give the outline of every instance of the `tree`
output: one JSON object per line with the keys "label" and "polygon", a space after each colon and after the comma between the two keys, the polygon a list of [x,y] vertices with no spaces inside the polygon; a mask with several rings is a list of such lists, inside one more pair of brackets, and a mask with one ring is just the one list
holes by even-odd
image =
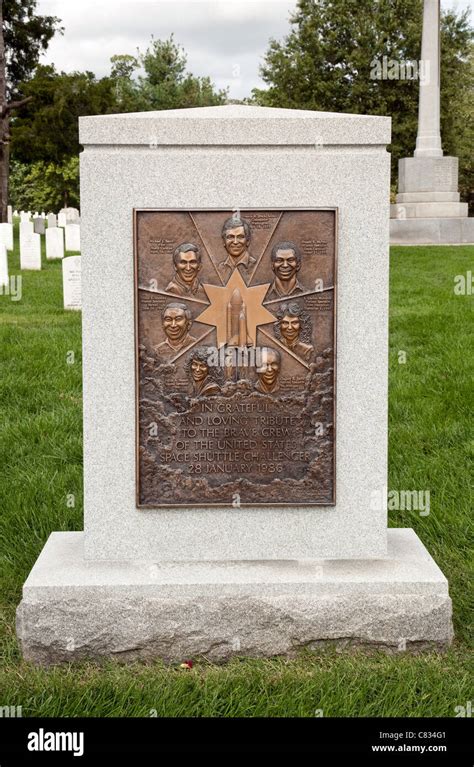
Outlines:
{"label": "tree", "polygon": [[27,209],[55,211],[64,206],[79,206],[79,159],[76,155],[59,164],[40,161],[33,163],[20,163],[15,161],[11,162],[10,181],[10,200],[17,209]]}
{"label": "tree", "polygon": [[47,47],[55,32],[59,30],[59,18],[35,14],[37,0],[0,0],[0,98],[1,102],[0,115],[0,221],[7,221],[10,126],[10,119],[13,112],[29,102],[31,97],[23,97],[18,84],[28,78],[36,66],[40,55]]}
{"label": "tree", "polygon": [[[197,77],[186,71],[186,57],[182,48],[176,45],[172,37],[168,40],[153,40],[147,50],[134,56],[122,54],[111,57],[111,75],[99,79],[91,72],[58,73],[53,65],[38,65],[33,76],[23,82],[21,88],[25,102],[21,113],[12,120],[12,159],[14,163],[14,203],[23,207],[52,207],[45,202],[39,205],[38,200],[51,200],[53,187],[56,198],[63,199],[64,193],[73,197],[78,194],[78,180],[72,181],[67,172],[69,159],[78,155],[80,151],[78,128],[78,117],[87,115],[211,105],[224,103],[226,91],[216,92],[208,77]],[[40,178],[47,168],[49,181],[47,192]],[[40,192],[36,196],[32,186],[32,178],[38,181]],[[34,173],[27,170],[26,164],[34,164]]]}
{"label": "tree", "polygon": [[[392,116],[392,160],[395,173],[399,157],[413,155],[416,139],[419,83],[404,65],[408,62],[419,61],[421,52],[422,0],[298,0],[296,11],[292,16],[290,33],[281,42],[271,39],[261,71],[262,78],[269,86],[267,90],[255,89],[252,94],[258,103],[271,106]],[[441,114],[443,145],[447,152],[457,145],[463,129],[456,108],[465,103],[469,77],[469,55],[472,36],[467,11],[459,15],[450,10],[442,14],[441,31]],[[382,63],[385,56],[388,63],[394,62],[399,66],[390,70],[399,77],[378,79],[375,72],[377,62]]]}
{"label": "tree", "polygon": [[98,79],[90,72],[57,73],[53,65],[38,65],[34,76],[22,84],[23,93],[33,98],[23,108],[21,114],[14,119],[12,127],[12,159],[21,162],[32,162],[41,161],[60,164],[69,157],[78,155],[80,150],[78,127],[78,118],[82,115],[104,114],[117,111],[117,100],[114,82],[109,78]]}
{"label": "tree", "polygon": [[460,23],[454,12],[450,11],[444,13],[441,56],[441,136],[444,154],[459,157],[459,188],[462,198],[470,202],[471,206],[470,215],[474,213],[472,209],[474,184],[473,152],[474,134],[474,43],[468,42],[460,48],[458,41]]}
{"label": "tree", "polygon": [[111,60],[112,67],[110,77],[114,88],[117,111],[122,112],[142,111],[146,110],[146,105],[138,89],[136,80],[133,76],[140,66],[139,53],[136,57],[128,54],[112,55]]}
{"label": "tree", "polygon": [[144,71],[144,75],[138,78],[138,90],[144,102],[149,110],[157,110],[220,105],[226,102],[227,91],[223,90],[216,92],[209,77],[198,77],[186,71],[187,60],[183,48],[177,45],[172,35],[168,40],[156,40],[152,38],[151,44],[145,53],[139,55],[139,61]]}
{"label": "tree", "polygon": [[32,97],[12,123],[12,159],[10,200],[15,207],[55,210],[63,206],[79,204],[79,168],[78,157],[80,150],[78,130],[78,119],[80,115],[99,114],[117,111],[117,100],[114,82],[109,78],[98,79],[90,72],[57,73],[53,65],[38,65],[34,75],[21,86],[24,94]]}
{"label": "tree", "polygon": [[20,114],[14,118],[12,128],[12,158],[20,162],[32,162],[41,161],[57,163],[80,152],[78,121],[79,116],[223,104],[226,98],[226,91],[216,91],[209,77],[197,77],[186,71],[186,58],[183,51],[171,39],[163,41],[154,39],[145,53],[134,56],[122,54],[111,57],[111,74],[99,79],[91,72],[58,73],[53,65],[38,65],[33,76],[21,84],[26,103]]}

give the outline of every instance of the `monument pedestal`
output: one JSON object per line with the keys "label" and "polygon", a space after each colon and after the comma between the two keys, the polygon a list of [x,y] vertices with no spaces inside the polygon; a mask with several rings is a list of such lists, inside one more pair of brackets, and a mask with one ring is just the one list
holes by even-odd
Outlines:
{"label": "monument pedestal", "polygon": [[83,533],[53,533],[25,583],[17,618],[17,631],[25,659],[43,665],[66,661],[115,657],[125,660],[162,658],[171,663],[201,656],[216,663],[237,656],[268,657],[278,655],[290,656],[300,649],[328,642],[343,646],[365,646],[397,651],[447,647],[452,640],[451,607],[447,580],[412,529],[389,529],[388,534],[388,558],[376,560],[316,560],[134,563],[130,562],[90,562],[83,558]]}
{"label": "monument pedestal", "polygon": [[[445,647],[452,640],[451,607],[446,580],[412,530],[387,530],[388,214],[390,118],[380,116],[347,115],[243,106],[85,117],[80,119],[81,171],[84,422],[84,533],[53,533],[26,582],[18,615],[18,634],[25,658],[40,663],[107,657],[179,660],[201,656],[217,662],[234,655],[261,656],[286,655],[325,641],[390,648]],[[207,392],[197,386],[216,364],[198,350],[203,342],[219,349],[221,331],[230,340],[238,329],[241,343],[247,332],[267,361],[238,382],[215,378]],[[195,293],[169,293],[180,283],[175,266],[199,251],[201,269],[196,277],[210,301],[200,301]],[[283,320],[302,334],[297,344],[282,344]],[[178,355],[172,332],[173,323],[184,340]],[[238,265],[228,266],[235,246],[247,284]],[[295,280],[289,293],[278,288],[289,282],[288,269]],[[268,287],[278,296],[266,301]]]}
{"label": "monument pedestal", "polygon": [[411,245],[426,244],[453,244],[474,243],[474,220],[468,218],[468,205],[459,202],[458,183],[458,159],[454,157],[443,157],[440,130],[440,0],[424,0],[421,60],[427,65],[428,77],[420,80],[419,97],[418,130],[414,157],[399,159],[399,193],[396,198],[396,204],[391,206],[390,243]]}
{"label": "monument pedestal", "polygon": [[425,157],[407,157],[399,160],[399,192],[396,196],[396,203],[391,205],[390,236],[390,244],[461,244],[474,242],[474,219],[468,218],[468,204],[460,202],[458,188],[458,157]]}
{"label": "monument pedestal", "polygon": [[424,218],[390,219],[390,245],[451,245],[474,244],[474,218],[459,217],[451,218]]}

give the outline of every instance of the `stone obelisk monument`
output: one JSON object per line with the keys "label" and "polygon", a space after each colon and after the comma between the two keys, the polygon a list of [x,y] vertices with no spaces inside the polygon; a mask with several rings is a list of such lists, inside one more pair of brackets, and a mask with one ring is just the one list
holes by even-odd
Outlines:
{"label": "stone obelisk monument", "polygon": [[474,242],[474,219],[468,217],[468,203],[461,203],[458,188],[458,157],[443,156],[440,129],[440,0],[424,0],[421,58],[424,66],[419,69],[425,74],[420,80],[419,97],[418,130],[414,157],[400,159],[398,179],[399,193],[396,197],[396,204],[391,206],[390,241],[394,244],[453,244]]}

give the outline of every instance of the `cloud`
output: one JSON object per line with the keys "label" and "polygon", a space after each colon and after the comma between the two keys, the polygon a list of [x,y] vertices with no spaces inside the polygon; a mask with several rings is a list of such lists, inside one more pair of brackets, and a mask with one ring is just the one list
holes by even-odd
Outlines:
{"label": "cloud", "polygon": [[[59,70],[70,71],[88,69],[100,77],[110,73],[110,57],[115,54],[127,53],[135,54],[137,49],[146,50],[152,36],[163,39],[174,33],[175,41],[184,47],[188,58],[188,69],[196,75],[209,75],[218,88],[229,87],[230,98],[242,98],[249,95],[254,86],[264,86],[259,77],[259,68],[271,37],[282,39],[290,30],[289,18],[296,5],[296,0],[218,0],[214,2],[199,0],[84,0],[75,3],[69,0],[38,0],[38,12],[59,16],[65,29],[64,36],[55,36],[43,58],[43,62],[54,63]],[[442,7],[462,10],[470,6],[470,0],[442,0]]]}
{"label": "cloud", "polygon": [[53,63],[62,71],[89,70],[102,77],[110,72],[110,56],[119,53],[135,54],[137,49],[145,50],[152,36],[163,39],[174,33],[175,41],[184,47],[188,60],[188,69],[197,75],[209,75],[218,88],[229,87],[230,98],[240,98],[250,95],[253,87],[262,85],[258,69],[271,37],[282,38],[289,30],[289,16],[296,4],[295,0],[220,0],[216,2],[164,0],[82,0],[78,4],[60,0],[39,0],[38,12],[58,16],[65,30],[63,37],[56,34],[42,60],[46,63]]}

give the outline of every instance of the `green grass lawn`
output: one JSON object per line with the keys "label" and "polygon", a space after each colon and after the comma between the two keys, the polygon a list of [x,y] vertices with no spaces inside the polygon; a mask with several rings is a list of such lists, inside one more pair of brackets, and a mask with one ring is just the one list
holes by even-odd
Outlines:
{"label": "green grass lawn", "polygon": [[[389,489],[430,491],[430,514],[423,516],[417,511],[389,512],[389,525],[414,528],[448,578],[454,606],[456,641],[446,654],[339,653],[329,650],[300,654],[296,659],[252,660],[239,658],[221,667],[196,659],[192,670],[166,667],[162,663],[129,665],[85,663],[43,670],[22,662],[15,637],[15,608],[21,598],[21,586],[52,530],[82,530],[81,314],[62,311],[61,262],[47,263],[42,272],[23,272],[22,300],[0,295],[1,422],[0,443],[1,488],[0,555],[0,706],[22,706],[23,716],[149,716],[151,711],[160,716],[319,716],[402,716],[455,716],[455,707],[472,700],[472,656],[469,644],[469,622],[473,612],[469,565],[472,554],[472,468],[474,445],[472,422],[473,402],[474,295],[454,296],[454,277],[474,269],[474,247],[393,247],[391,257],[390,382],[390,438]],[[20,275],[17,238],[14,255],[10,255],[10,274]]]}

